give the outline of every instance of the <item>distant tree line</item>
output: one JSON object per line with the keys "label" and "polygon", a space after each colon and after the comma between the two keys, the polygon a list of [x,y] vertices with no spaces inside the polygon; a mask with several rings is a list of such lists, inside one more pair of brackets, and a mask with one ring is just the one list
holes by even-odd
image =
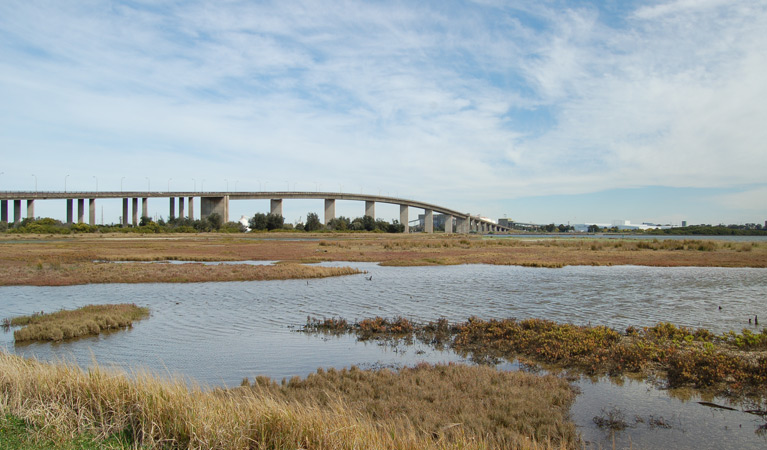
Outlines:
{"label": "distant tree line", "polygon": [[102,225],[91,225],[83,223],[66,224],[58,220],[50,218],[23,219],[17,224],[0,222],[0,232],[35,234],[53,234],[126,232],[149,233],[183,233],[216,232],[234,233],[248,231],[240,222],[224,222],[220,214],[214,213],[203,219],[194,220],[186,218],[171,218],[167,222],[162,219],[155,221],[148,217],[141,217],[140,221],[137,226],[124,227],[120,224]]}
{"label": "distant tree line", "polygon": [[249,226],[251,230],[260,231],[266,231],[292,229],[309,232],[324,231],[366,231],[396,233],[404,232],[404,226],[395,220],[391,223],[381,219],[376,220],[370,216],[359,217],[352,220],[343,216],[331,219],[326,226],[321,222],[317,213],[309,212],[306,219],[305,223],[299,223],[294,226],[284,223],[284,219],[281,215],[257,213],[249,220]]}

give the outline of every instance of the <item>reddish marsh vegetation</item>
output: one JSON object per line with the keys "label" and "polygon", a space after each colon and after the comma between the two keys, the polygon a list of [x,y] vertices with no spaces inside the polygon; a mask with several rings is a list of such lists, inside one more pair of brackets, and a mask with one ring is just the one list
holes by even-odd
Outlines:
{"label": "reddish marsh vegetation", "polygon": [[[767,267],[767,245],[756,242],[735,243],[719,241],[674,240],[562,239],[481,238],[477,236],[344,234],[301,235],[307,240],[295,240],[295,235],[268,234],[269,241],[245,234],[231,236],[205,235],[135,236],[85,235],[51,238],[43,236],[26,236],[23,242],[13,240],[13,236],[0,236],[0,285],[27,284],[63,285],[102,282],[162,282],[254,280],[305,276],[297,273],[287,274],[277,270],[251,266],[234,268],[217,266],[161,267],[131,264],[117,265],[98,264],[93,261],[149,261],[168,260],[213,261],[270,260],[297,262],[348,261],[380,262],[386,265],[489,264],[555,268],[570,265],[619,265],[624,264],[657,266]],[[307,277],[319,271],[305,270]]]}
{"label": "reddish marsh vegetation", "polygon": [[[757,334],[745,329],[742,333],[731,332],[718,336],[703,329],[694,330],[665,323],[639,329],[631,326],[624,334],[604,326],[582,326],[537,319],[482,320],[471,317],[467,322],[450,325],[444,319],[424,325],[409,323],[407,327],[392,328],[391,324],[407,320],[399,318],[392,321],[378,317],[346,326],[347,331],[356,334],[362,339],[414,338],[436,345],[446,345],[478,362],[491,362],[499,358],[512,360],[519,357],[564,368],[574,368],[590,375],[637,373],[649,376],[662,376],[670,387],[688,386],[728,395],[765,397],[767,382],[767,329]],[[316,321],[307,323],[308,331],[323,331],[323,322]],[[374,333],[365,324],[376,324]]]}

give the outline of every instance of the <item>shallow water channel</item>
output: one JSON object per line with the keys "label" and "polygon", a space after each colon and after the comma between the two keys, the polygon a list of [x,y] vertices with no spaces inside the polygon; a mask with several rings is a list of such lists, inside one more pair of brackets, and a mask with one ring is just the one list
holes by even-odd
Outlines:
{"label": "shallow water channel", "polygon": [[[520,319],[534,317],[579,324],[603,324],[622,330],[629,325],[646,326],[662,321],[693,327],[705,327],[717,333],[751,327],[747,320],[758,314],[767,324],[767,269],[612,267],[573,266],[557,269],[478,265],[426,267],[383,267],[370,263],[327,263],[323,265],[348,265],[366,270],[369,274],[314,280],[172,284],[124,284],[53,287],[0,287],[0,318],[82,306],[87,304],[131,302],[151,308],[152,316],[125,331],[63,343],[14,345],[11,332],[0,332],[0,345],[11,352],[44,360],[69,359],[87,367],[95,360],[100,364],[149,369],[162,374],[180,374],[204,385],[238,385],[243,378],[265,375],[278,379],[306,375],[320,367],[372,367],[409,365],[420,361],[435,362],[462,361],[458,355],[421,344],[394,347],[358,342],[352,336],[330,337],[297,333],[308,317],[343,317],[350,321],[379,315],[385,317],[404,316],[420,322],[444,317],[452,321],[462,321],[473,315],[483,319],[516,317]],[[755,432],[764,421],[746,413],[702,406],[700,400],[727,405],[727,400],[670,393],[643,381],[582,378],[574,383],[582,391],[570,412],[589,448],[657,448],[767,448],[767,436]],[[623,415],[630,427],[613,435],[596,427],[592,418],[610,413]],[[500,368],[516,369],[511,362]]]}

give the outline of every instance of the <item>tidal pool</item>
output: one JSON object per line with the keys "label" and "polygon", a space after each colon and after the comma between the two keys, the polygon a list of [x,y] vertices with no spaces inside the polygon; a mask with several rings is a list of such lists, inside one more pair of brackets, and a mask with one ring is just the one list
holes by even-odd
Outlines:
{"label": "tidal pool", "polygon": [[[767,269],[695,268],[661,268],[630,266],[595,267],[573,266],[557,269],[527,268],[515,266],[468,265],[428,267],[382,267],[375,264],[334,262],[322,265],[354,266],[369,273],[344,277],[310,280],[173,284],[121,284],[54,287],[0,287],[0,318],[98,303],[133,303],[151,308],[151,318],[136,323],[130,330],[68,342],[14,345],[11,332],[0,333],[0,344],[10,352],[45,360],[68,359],[86,367],[95,361],[100,365],[150,369],[161,374],[176,374],[207,386],[237,386],[243,378],[264,375],[277,378],[306,375],[320,367],[370,367],[410,365],[422,361],[434,363],[463,360],[451,351],[437,351],[425,344],[395,347],[359,342],[351,336],[325,337],[298,332],[308,317],[343,317],[350,321],[375,316],[403,316],[421,322],[444,317],[451,321],[462,321],[473,315],[483,319],[515,317],[521,319],[535,317],[579,324],[602,324],[621,330],[630,325],[647,326],[663,321],[691,327],[704,327],[717,333],[751,327],[747,320],[757,315],[767,322]],[[701,400],[727,405],[726,399],[680,398],[645,381],[582,378],[574,383],[582,390],[571,412],[588,446],[628,448],[767,448],[767,437],[756,432],[764,420],[742,412],[716,409],[696,403]],[[629,427],[613,436],[594,425],[593,417],[612,412],[622,414]],[[505,369],[517,368],[511,363],[500,365]]]}

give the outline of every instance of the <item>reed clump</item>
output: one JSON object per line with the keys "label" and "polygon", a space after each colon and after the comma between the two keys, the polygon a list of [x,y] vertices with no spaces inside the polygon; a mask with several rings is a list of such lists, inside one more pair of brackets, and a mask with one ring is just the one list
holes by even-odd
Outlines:
{"label": "reed clump", "polygon": [[14,331],[14,338],[16,342],[32,341],[57,341],[90,335],[97,335],[105,331],[131,327],[134,321],[149,317],[149,309],[132,304],[113,304],[111,305],[89,305],[73,310],[63,310],[48,314],[40,313],[12,318],[9,326],[23,326],[23,328]]}
{"label": "reed clump", "polygon": [[504,372],[488,366],[444,365],[421,364],[396,371],[386,369],[362,370],[358,368],[318,370],[304,379],[294,378],[281,385],[264,377],[243,385],[258,392],[266,392],[277,398],[302,403],[317,401],[325,407],[340,398],[353,412],[378,421],[392,422],[399,428],[413,428],[420,437],[457,442],[465,439],[484,440],[488,448],[512,448],[531,439],[572,447],[579,441],[574,426],[567,418],[569,408],[576,395],[565,380],[552,376],[541,376],[520,372]]}
{"label": "reed clump", "polygon": [[[494,362],[502,358],[510,360],[521,357],[557,367],[579,370],[589,375],[637,373],[664,379],[670,387],[689,386],[728,395],[766,397],[764,388],[767,384],[767,329],[757,333],[744,329],[742,333],[732,332],[716,335],[704,329],[692,329],[664,323],[642,328],[630,327],[623,333],[604,326],[584,326],[539,319],[524,319],[483,320],[472,317],[466,322],[449,324],[443,319],[423,325],[410,323],[411,332],[387,333],[383,326],[377,334],[365,332],[355,325],[349,325],[346,331],[357,334],[360,339],[401,339],[406,343],[414,338],[436,346],[447,346],[477,362]],[[384,318],[365,319],[374,323],[388,323]]]}
{"label": "reed clump", "polygon": [[[349,405],[328,391],[322,395],[310,395],[304,400],[286,398],[258,389],[235,389],[207,391],[178,379],[160,379],[145,372],[134,373],[129,376],[121,372],[94,367],[86,371],[70,364],[47,364],[0,352],[0,413],[19,418],[47,439],[65,441],[84,432],[102,440],[115,435],[122,435],[130,448],[167,449],[213,448],[226,450],[256,449],[481,449],[489,447],[484,435],[475,438],[457,431],[450,439],[424,435],[413,423],[406,420],[378,420]],[[521,448],[565,448],[565,444],[538,443],[529,438],[536,435],[525,433],[514,446]],[[566,412],[572,395],[565,386],[549,413],[562,409]],[[535,389],[535,376],[518,382],[523,385],[527,382]],[[472,377],[464,375],[459,378],[469,382]],[[366,377],[360,370],[354,376]]]}

